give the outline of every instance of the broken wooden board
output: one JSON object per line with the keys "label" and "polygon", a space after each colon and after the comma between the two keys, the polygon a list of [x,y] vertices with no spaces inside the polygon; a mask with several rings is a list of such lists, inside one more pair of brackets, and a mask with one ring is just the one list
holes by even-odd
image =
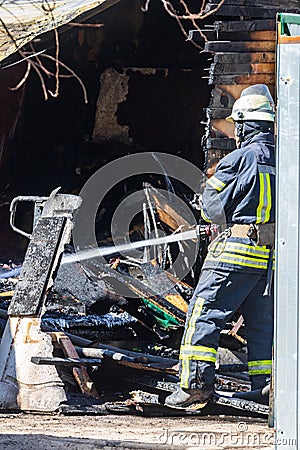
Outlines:
{"label": "broken wooden board", "polygon": [[119,2],[121,0],[57,0],[48,2],[41,0],[5,0],[5,2],[1,2],[0,9],[1,30],[0,37],[0,61],[12,54],[39,35],[61,26],[71,21],[78,16],[96,8],[98,13],[111,6]]}
{"label": "broken wooden board", "polygon": [[250,52],[248,53],[257,52],[275,52],[275,41],[271,40],[272,41],[251,41],[247,42],[239,41],[209,41],[205,43],[205,52],[225,52],[232,53],[239,52],[237,53]]}
{"label": "broken wooden board", "polygon": [[191,229],[192,224],[187,221],[173,206],[169,200],[158,190],[152,186],[148,183],[144,183],[144,189],[149,196],[150,200],[154,204],[158,214],[159,218],[166,224],[174,231],[178,229],[183,232],[184,231]]}
{"label": "broken wooden board", "polygon": [[245,32],[262,31],[269,30],[276,31],[276,20],[271,19],[269,20],[264,20],[258,19],[260,20],[250,20],[222,21],[218,21],[214,22],[214,30],[217,32],[233,32],[237,33],[241,32]]}
{"label": "broken wooden board", "polygon": [[218,149],[230,151],[235,149],[236,148],[236,144],[234,139],[222,138],[208,138],[206,141],[206,148],[207,150],[214,149]]}
{"label": "broken wooden board", "polygon": [[214,63],[232,64],[236,65],[249,63],[253,64],[264,63],[275,63],[275,52],[268,52],[254,51],[253,53],[249,52],[245,53],[229,52],[221,52],[214,54]]}
{"label": "broken wooden board", "polygon": [[[237,31],[222,31],[208,30],[204,29],[200,31],[202,31],[206,38],[210,41],[234,41],[238,37],[239,41],[275,41],[276,37],[276,31],[271,30],[251,31],[239,31],[237,36]],[[203,42],[203,38],[199,32],[193,31],[192,34],[192,40],[196,42]]]}
{"label": "broken wooden board", "polygon": [[32,238],[28,247],[23,265],[19,281],[16,287],[15,292],[8,311],[9,315],[37,315],[44,301],[47,287],[51,281],[51,275],[54,269],[54,264],[57,259],[57,252],[60,247],[66,224],[66,217],[41,217],[38,222],[33,232]]}
{"label": "broken wooden board", "polygon": [[102,359],[98,358],[72,358],[50,357],[42,357],[34,356],[30,359],[32,363],[38,365],[47,365],[76,367],[85,366],[101,366],[102,364]]}
{"label": "broken wooden board", "polygon": [[[73,371],[73,375],[82,393],[97,399],[101,398],[100,397],[95,387],[93,382],[88,373],[86,367],[75,367],[71,370]],[[76,350],[71,341],[65,334],[61,332],[56,333],[52,333],[52,340],[60,345],[63,352],[66,357],[75,358],[80,358]]]}
{"label": "broken wooden board", "polygon": [[264,74],[268,73],[275,74],[275,63],[251,63],[241,64],[219,63],[212,63],[209,69],[210,76],[217,75],[231,75],[254,74]]}
{"label": "broken wooden board", "polygon": [[213,84],[234,85],[249,85],[258,84],[275,85],[275,73],[259,73],[257,74],[237,75],[233,75],[213,74],[209,76],[208,84]]}

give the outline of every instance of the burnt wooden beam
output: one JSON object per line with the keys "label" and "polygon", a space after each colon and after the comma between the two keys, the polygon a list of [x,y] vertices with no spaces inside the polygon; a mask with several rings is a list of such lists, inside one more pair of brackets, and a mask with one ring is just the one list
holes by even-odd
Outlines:
{"label": "burnt wooden beam", "polygon": [[217,118],[224,118],[228,117],[231,113],[232,109],[230,108],[207,108],[205,109],[206,115],[206,117],[210,119]]}
{"label": "burnt wooden beam", "polygon": [[[73,375],[75,379],[78,384],[81,391],[84,394],[92,397],[98,399],[100,398],[99,394],[96,389],[94,384],[87,371],[86,367],[75,367],[71,370],[73,371]],[[58,333],[53,333],[52,338],[54,337],[55,341],[58,342],[63,352],[65,357],[74,358],[79,358],[78,354],[70,339],[62,332],[56,332]],[[99,355],[96,356],[99,357]]]}
{"label": "burnt wooden beam", "polygon": [[[80,207],[82,201],[80,197],[74,195],[62,194],[57,194],[59,188],[54,190],[44,203],[42,213],[34,227],[27,250],[22,268],[21,274],[8,310],[8,314],[14,316],[24,316],[39,315],[45,302],[46,293],[48,289],[53,281],[52,277],[58,264],[65,245],[70,241],[73,224],[72,219],[74,211]],[[13,217],[13,210],[12,206],[18,201],[26,201],[26,197],[21,200],[18,196],[11,204],[11,221]]]}
{"label": "burnt wooden beam", "polygon": [[69,366],[73,367],[85,365],[86,366],[98,366],[102,365],[102,359],[98,358],[71,358],[49,357],[32,357],[31,360],[32,363],[38,365],[46,365],[65,366]]}
{"label": "burnt wooden beam", "polygon": [[218,75],[212,74],[208,79],[208,84],[222,84],[229,85],[236,84],[241,85],[246,84],[244,85],[257,84],[264,84],[268,85],[270,84],[275,85],[275,73],[269,74],[270,73],[262,74],[234,75],[221,75],[223,74]]}
{"label": "burnt wooden beam", "polygon": [[212,63],[209,69],[210,75],[217,75],[221,74],[225,75],[229,75],[258,74],[275,73],[275,63],[252,63],[240,64],[218,63]]}
{"label": "burnt wooden beam", "polygon": [[236,148],[236,144],[234,139],[222,138],[208,138],[205,142],[205,147],[207,150],[214,149],[228,150],[229,151],[233,150]]}
{"label": "burnt wooden beam", "polygon": [[37,315],[45,294],[45,290],[50,280],[52,271],[57,255],[57,251],[60,245],[66,223],[66,217],[41,217],[38,222],[33,232],[32,238],[28,246],[19,281],[16,287],[15,292],[8,311],[9,315]]}
{"label": "burnt wooden beam", "polygon": [[255,52],[243,53],[236,53],[238,52],[233,53],[229,51],[224,50],[224,52],[214,54],[214,58],[213,59],[214,63],[233,64],[237,65],[239,64],[254,63],[252,64],[265,63],[275,63],[275,51],[269,52],[259,51]]}
{"label": "burnt wooden beam", "polygon": [[224,41],[210,41],[205,43],[205,51],[210,52],[220,52],[233,53],[237,52],[240,53],[247,52],[251,53],[256,52],[275,52],[275,41],[271,40],[272,41],[247,41],[249,42],[237,41],[232,42]]}
{"label": "burnt wooden beam", "polygon": [[[209,41],[214,41],[218,40],[223,41],[233,41],[237,40],[242,41],[267,41],[274,40],[275,42],[276,36],[276,32],[272,30],[250,31],[251,32],[245,31],[220,31],[202,29],[203,33]],[[203,42],[203,38],[198,31],[192,31],[192,37],[190,32],[189,36],[193,41],[198,42],[200,41]]]}
{"label": "burnt wooden beam", "polygon": [[214,24],[214,30],[217,32],[232,32],[239,33],[237,32],[263,31],[267,30],[276,31],[276,20],[272,19],[267,20],[263,20],[253,20],[249,21],[245,20],[229,21],[216,21]]}

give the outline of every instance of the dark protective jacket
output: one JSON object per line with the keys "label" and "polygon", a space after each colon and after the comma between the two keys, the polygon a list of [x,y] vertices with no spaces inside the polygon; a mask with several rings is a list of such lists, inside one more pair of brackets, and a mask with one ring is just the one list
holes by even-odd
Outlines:
{"label": "dark protective jacket", "polygon": [[[215,223],[228,226],[235,224],[254,224],[275,222],[275,170],[274,135],[269,132],[260,132],[254,136],[250,133],[248,138],[241,144],[241,148],[234,151],[222,159],[217,166],[215,175],[208,179],[203,196],[203,205],[202,216],[205,220]],[[230,237],[214,241],[211,245],[203,268],[213,268],[223,266],[236,270],[242,269],[249,271],[267,269],[270,248],[258,246],[251,239]]]}

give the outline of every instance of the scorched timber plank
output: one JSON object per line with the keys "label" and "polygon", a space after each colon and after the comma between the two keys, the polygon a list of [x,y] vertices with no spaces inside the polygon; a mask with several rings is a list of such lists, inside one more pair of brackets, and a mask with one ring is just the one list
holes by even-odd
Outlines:
{"label": "scorched timber plank", "polygon": [[236,148],[236,144],[234,139],[222,138],[208,138],[205,142],[205,146],[207,150],[216,149],[226,150],[230,151],[235,149]]}
{"label": "scorched timber plank", "polygon": [[275,63],[256,63],[240,64],[212,63],[210,67],[209,71],[211,75],[217,75],[221,74],[226,75],[230,75],[237,74],[235,75],[252,74],[263,74],[270,73],[275,74]]}
{"label": "scorched timber plank", "polygon": [[267,85],[275,83],[275,73],[271,74],[256,74],[250,75],[252,74],[246,75],[213,75],[209,77],[208,84],[224,84],[228,85],[233,84],[237,84],[241,85],[245,84],[249,85],[250,84],[267,84]]}
{"label": "scorched timber plank", "polygon": [[[271,41],[276,39],[276,31],[263,31],[243,32],[239,32],[233,31],[227,32],[203,29],[202,31],[203,33],[209,41],[234,41],[238,39],[240,41]],[[194,31],[190,34],[192,34],[192,39],[196,42],[200,41],[203,42],[203,38],[198,31]]]}
{"label": "scorched timber plank", "polygon": [[37,315],[45,294],[45,288],[49,282],[53,267],[66,223],[66,217],[41,217],[34,229],[32,237],[27,250],[19,281],[16,287],[14,295],[9,308],[9,315]]}
{"label": "scorched timber plank", "polygon": [[205,51],[210,52],[226,52],[230,53],[239,52],[237,53],[247,52],[251,53],[256,52],[275,52],[275,41],[250,41],[246,42],[238,41],[234,42],[222,41],[211,41],[205,43]]}
{"label": "scorched timber plank", "polygon": [[240,20],[236,21],[215,21],[214,26],[215,31],[233,32],[237,33],[238,32],[262,31],[271,30],[276,31],[276,22],[273,18],[268,20],[260,20],[244,21]]}
{"label": "scorched timber plank", "polygon": [[212,108],[208,107],[210,108],[205,108],[206,116],[208,118],[212,118],[210,119],[217,118],[224,118],[228,117],[231,113],[232,109],[230,108]]}
{"label": "scorched timber plank", "polygon": [[214,63],[235,64],[242,64],[251,63],[255,64],[262,63],[275,63],[275,52],[265,52],[243,53],[219,52],[214,55]]}

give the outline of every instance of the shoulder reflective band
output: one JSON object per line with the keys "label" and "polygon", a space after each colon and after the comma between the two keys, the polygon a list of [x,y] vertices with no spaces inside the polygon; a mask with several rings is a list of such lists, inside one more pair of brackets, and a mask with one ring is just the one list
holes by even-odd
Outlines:
{"label": "shoulder reflective band", "polygon": [[206,183],[213,187],[215,190],[220,191],[225,187],[225,183],[221,181],[215,175],[208,179]]}
{"label": "shoulder reflective band", "polygon": [[203,208],[201,211],[201,216],[206,222],[211,223],[211,221],[205,214]]}

